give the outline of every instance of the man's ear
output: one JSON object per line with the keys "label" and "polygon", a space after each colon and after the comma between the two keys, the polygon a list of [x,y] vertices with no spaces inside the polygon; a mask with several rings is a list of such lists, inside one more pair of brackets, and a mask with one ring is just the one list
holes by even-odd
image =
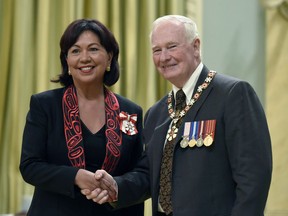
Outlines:
{"label": "man's ear", "polygon": [[195,38],[193,42],[193,46],[195,50],[200,50],[200,39],[199,38]]}

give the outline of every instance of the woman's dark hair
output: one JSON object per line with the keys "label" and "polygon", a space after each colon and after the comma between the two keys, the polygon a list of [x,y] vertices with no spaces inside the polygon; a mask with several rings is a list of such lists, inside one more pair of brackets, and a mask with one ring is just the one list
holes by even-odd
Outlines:
{"label": "woman's dark hair", "polygon": [[101,44],[105,49],[108,53],[112,53],[113,56],[111,62],[110,68],[110,72],[105,72],[103,81],[105,85],[110,86],[114,85],[118,80],[120,75],[118,59],[119,53],[119,47],[117,41],[112,33],[107,27],[97,20],[93,19],[78,19],[69,24],[62,36],[60,42],[60,57],[62,68],[61,74],[59,74],[57,79],[50,80],[53,82],[58,83],[64,86],[68,86],[73,84],[73,79],[68,73],[68,67],[66,59],[67,57],[68,51],[76,42],[81,34],[85,31],[90,31],[95,33],[99,38]]}

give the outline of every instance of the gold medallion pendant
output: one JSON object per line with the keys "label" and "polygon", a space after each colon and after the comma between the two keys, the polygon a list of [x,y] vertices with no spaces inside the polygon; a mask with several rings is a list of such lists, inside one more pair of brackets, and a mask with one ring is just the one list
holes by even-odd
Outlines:
{"label": "gold medallion pendant", "polygon": [[206,147],[207,145],[207,147],[211,145],[213,143],[213,139],[211,135],[210,134],[206,136],[203,142]]}
{"label": "gold medallion pendant", "polygon": [[197,142],[194,137],[189,141],[188,145],[189,143],[189,147],[191,147],[191,148],[195,146]]}

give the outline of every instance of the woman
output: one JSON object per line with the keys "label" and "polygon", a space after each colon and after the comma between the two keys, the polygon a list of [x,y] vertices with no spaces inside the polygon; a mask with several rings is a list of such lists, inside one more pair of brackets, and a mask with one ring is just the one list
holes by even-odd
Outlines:
{"label": "woman", "polygon": [[142,109],[137,105],[127,99],[115,94],[105,87],[111,86],[119,80],[119,68],[118,61],[119,49],[118,44],[113,35],[103,24],[96,20],[81,19],[73,22],[66,29],[60,41],[60,56],[62,71],[58,78],[51,81],[62,84],[64,87],[32,95],[23,136],[20,170],[24,180],[35,187],[34,193],[28,216],[67,216],[101,216],[112,216],[143,215],[143,203],[123,209],[111,211],[109,204],[98,205],[81,194],[80,190],[85,189],[93,190],[98,186],[93,174],[99,169],[104,169],[112,175],[120,175],[132,169],[141,154],[143,148],[141,139],[142,123]]}

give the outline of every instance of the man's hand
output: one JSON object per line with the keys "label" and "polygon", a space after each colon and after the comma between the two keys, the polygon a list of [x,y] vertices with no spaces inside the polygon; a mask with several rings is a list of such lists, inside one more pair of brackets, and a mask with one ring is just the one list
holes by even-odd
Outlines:
{"label": "man's hand", "polygon": [[97,182],[98,187],[93,190],[89,190],[88,188],[84,189],[81,190],[81,193],[85,195],[87,199],[91,199],[95,202],[99,204],[102,204],[106,202],[113,202],[117,201],[118,193],[118,187],[116,182],[110,174],[109,174],[104,170],[97,170],[94,176],[94,177]]}

